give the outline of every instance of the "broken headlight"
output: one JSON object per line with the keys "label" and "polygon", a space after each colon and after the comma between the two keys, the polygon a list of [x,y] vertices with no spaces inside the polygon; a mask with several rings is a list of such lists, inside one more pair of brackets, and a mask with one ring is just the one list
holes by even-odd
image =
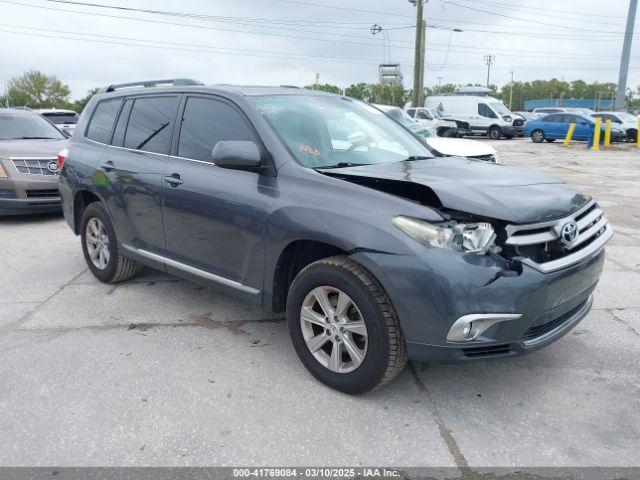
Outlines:
{"label": "broken headlight", "polygon": [[401,230],[427,246],[447,249],[456,251],[483,254],[492,246],[496,236],[493,227],[488,223],[458,223],[454,221],[434,224],[419,219],[402,216],[398,216],[393,219],[393,224]]}

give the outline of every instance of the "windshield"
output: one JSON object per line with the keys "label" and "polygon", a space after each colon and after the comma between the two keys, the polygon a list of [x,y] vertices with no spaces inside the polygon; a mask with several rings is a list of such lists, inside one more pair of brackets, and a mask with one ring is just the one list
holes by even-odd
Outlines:
{"label": "windshield", "polygon": [[31,114],[0,114],[0,140],[29,139],[62,139],[66,138],[49,122],[39,115]]}
{"label": "windshield", "polygon": [[500,114],[510,114],[511,112],[501,103],[495,102],[489,104],[495,112],[499,113]]}
{"label": "windshield", "polygon": [[638,121],[638,117],[626,112],[622,112],[616,115],[621,118],[620,119],[627,122],[636,122]]}
{"label": "windshield", "polygon": [[381,111],[365,103],[350,98],[326,96],[281,95],[250,98],[270,123],[300,164],[309,168],[317,168],[341,165],[352,165],[389,163],[406,159],[413,156],[432,156],[428,149],[409,132]]}
{"label": "windshield", "polygon": [[79,118],[76,113],[46,113],[42,114],[52,122],[58,125],[65,124],[76,124]]}

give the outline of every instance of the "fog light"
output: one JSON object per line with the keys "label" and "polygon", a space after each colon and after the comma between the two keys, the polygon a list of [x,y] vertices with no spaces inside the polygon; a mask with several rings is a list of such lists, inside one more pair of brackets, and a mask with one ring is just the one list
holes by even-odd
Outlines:
{"label": "fog light", "polygon": [[519,319],[523,315],[519,314],[472,314],[461,317],[452,325],[445,339],[451,342],[467,342],[473,340],[479,336],[490,327],[497,323]]}

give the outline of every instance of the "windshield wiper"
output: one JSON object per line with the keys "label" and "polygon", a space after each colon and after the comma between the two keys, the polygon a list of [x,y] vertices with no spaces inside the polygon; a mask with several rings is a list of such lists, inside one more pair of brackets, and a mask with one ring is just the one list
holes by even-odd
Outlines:
{"label": "windshield wiper", "polygon": [[15,137],[12,139],[57,139],[53,137],[35,136],[23,136],[21,137]]}
{"label": "windshield wiper", "polygon": [[415,156],[410,156],[403,160],[401,161],[407,162],[405,161],[410,161],[423,160],[432,159],[435,157],[431,156],[425,156],[413,155]]}
{"label": "windshield wiper", "polygon": [[315,167],[317,169],[325,169],[344,168],[352,167],[369,165],[371,164],[363,163],[341,162],[339,162],[338,164],[325,166]]}

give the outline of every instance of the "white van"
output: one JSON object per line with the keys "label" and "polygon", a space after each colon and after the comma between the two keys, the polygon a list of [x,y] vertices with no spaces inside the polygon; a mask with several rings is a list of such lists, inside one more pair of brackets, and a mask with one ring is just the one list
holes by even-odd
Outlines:
{"label": "white van", "polygon": [[457,95],[438,95],[426,97],[426,106],[434,109],[446,116],[453,119],[468,122],[471,132],[475,134],[487,134],[492,139],[496,140],[502,137],[510,139],[516,135],[515,118],[511,111],[498,99],[487,96]]}

